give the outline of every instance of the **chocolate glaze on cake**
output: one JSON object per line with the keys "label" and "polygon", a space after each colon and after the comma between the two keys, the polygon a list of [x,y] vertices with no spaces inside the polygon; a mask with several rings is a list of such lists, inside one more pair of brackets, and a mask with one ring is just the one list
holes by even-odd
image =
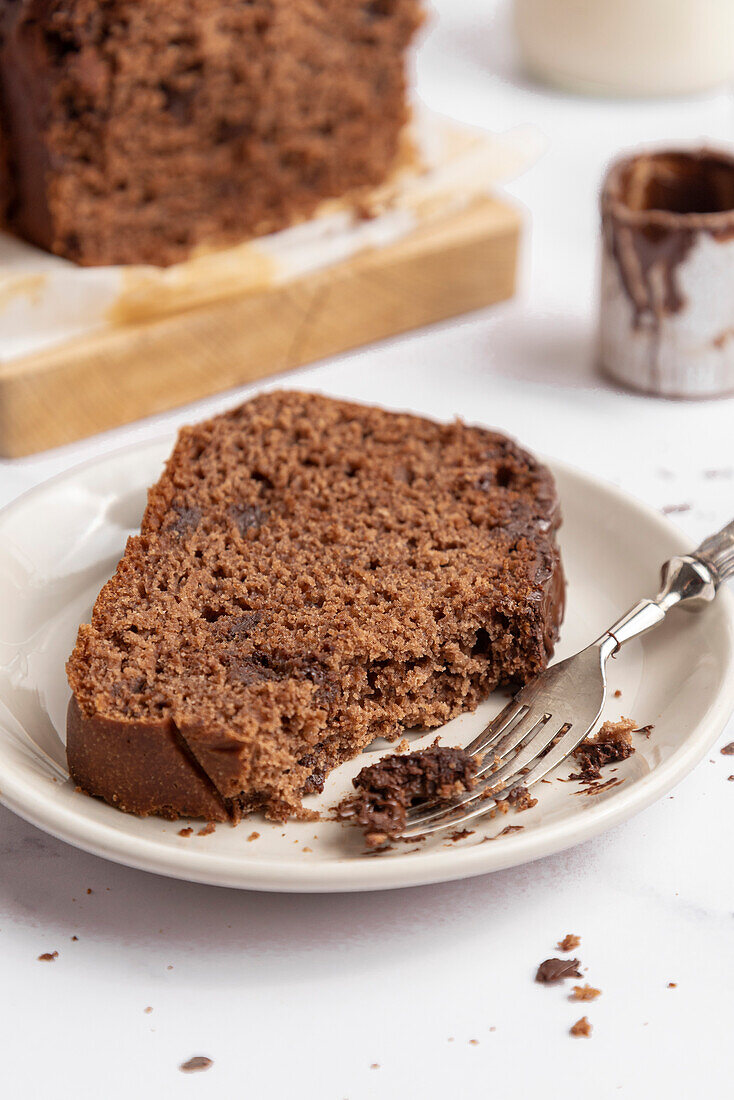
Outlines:
{"label": "chocolate glaze on cake", "polygon": [[166,264],[185,258],[196,245],[222,245],[276,230],[311,215],[321,201],[382,183],[395,165],[401,132],[407,120],[405,53],[422,15],[416,0],[13,0],[0,0],[0,171],[5,147],[8,159],[0,183],[0,211],[11,229],[38,245],[82,264],[143,263]]}
{"label": "chocolate glaze on cake", "polygon": [[306,394],[274,391],[182,433],[160,481],[151,489],[139,536],[131,538],[116,573],[99,594],[90,623],[82,626],[67,668],[73,695],[69,711],[67,752],[72,776],[80,787],[131,813],[233,820],[258,807],[277,819],[302,811],[301,796],[321,788],[327,771],[358,754],[376,735],[396,740],[405,729],[436,727],[475,705],[498,684],[523,683],[547,665],[562,617],[564,585],[555,535],[560,517],[551,473],[511,440],[492,430],[431,421]]}

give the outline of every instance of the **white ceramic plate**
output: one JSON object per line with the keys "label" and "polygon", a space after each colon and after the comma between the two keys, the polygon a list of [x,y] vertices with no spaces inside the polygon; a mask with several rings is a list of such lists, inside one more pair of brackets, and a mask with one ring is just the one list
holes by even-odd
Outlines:
{"label": "white ceramic plate", "polygon": [[[47,832],[95,854],[135,867],[185,879],[233,887],[287,891],[347,891],[397,887],[462,878],[526,862],[581,842],[626,818],[661,796],[693,768],[721,731],[734,707],[734,598],[725,590],[701,615],[674,612],[667,623],[647,637],[628,645],[610,667],[610,697],[605,717],[627,716],[655,727],[650,739],[636,738],[637,751],[613,773],[625,781],[595,796],[583,793],[575,782],[554,782],[533,788],[539,804],[529,811],[480,822],[468,838],[452,842],[442,838],[396,847],[379,855],[367,854],[358,830],[335,822],[272,824],[253,816],[235,828],[221,824],[209,835],[184,838],[177,831],[190,823],[133,818],[75,791],[65,767],[64,730],[68,695],[64,666],[80,622],[87,619],[99,588],[113,571],[128,536],[139,524],[147,487],[156,479],[172,442],[167,440],[119,452],[75,469],[27,493],[0,514],[0,795],[2,803]],[[570,468],[554,464],[564,515],[561,542],[569,583],[567,612],[559,658],[587,644],[639,597],[656,592],[660,564],[672,554],[689,549],[683,536],[662,517],[612,488]],[[475,713],[458,718],[440,731],[447,744],[468,743],[505,701],[492,697]],[[366,760],[365,755],[331,774],[322,795],[308,800],[315,808],[327,809],[351,788],[351,779]],[[524,826],[520,832],[497,836],[509,824]],[[415,745],[427,744],[436,734],[415,738]]]}

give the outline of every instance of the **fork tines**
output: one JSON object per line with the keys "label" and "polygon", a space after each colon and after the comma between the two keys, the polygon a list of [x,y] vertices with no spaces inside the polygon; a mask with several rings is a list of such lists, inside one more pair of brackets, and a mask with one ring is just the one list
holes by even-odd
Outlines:
{"label": "fork tines", "polygon": [[586,731],[576,735],[570,723],[553,720],[553,715],[537,706],[525,704],[514,698],[472,743],[467,746],[467,752],[482,759],[477,771],[477,782],[473,788],[447,804],[434,804],[412,810],[408,813],[407,826],[400,836],[409,839],[435,832],[456,823],[459,818],[462,823],[489,812],[501,802],[515,800],[517,788],[528,788],[541,779],[568,755],[583,737]]}

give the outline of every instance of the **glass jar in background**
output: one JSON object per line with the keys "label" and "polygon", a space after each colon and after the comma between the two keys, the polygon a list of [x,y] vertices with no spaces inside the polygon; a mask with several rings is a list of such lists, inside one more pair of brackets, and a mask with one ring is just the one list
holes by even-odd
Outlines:
{"label": "glass jar in background", "polygon": [[529,71],[536,77],[568,90],[585,94],[641,96],[685,94],[712,88],[734,79],[734,0],[514,0],[516,29],[522,56]]}

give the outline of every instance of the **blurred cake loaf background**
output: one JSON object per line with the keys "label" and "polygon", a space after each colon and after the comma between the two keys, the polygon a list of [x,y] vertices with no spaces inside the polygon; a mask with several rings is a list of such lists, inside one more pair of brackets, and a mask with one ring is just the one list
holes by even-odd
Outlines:
{"label": "blurred cake loaf background", "polygon": [[538,155],[538,136],[528,128],[497,135],[436,116],[411,100],[410,49],[423,15],[419,0],[140,0],[0,0],[0,302],[0,454],[18,455],[62,443],[246,382],[501,300],[514,293],[520,214],[493,194],[496,184],[517,175]]}
{"label": "blurred cake loaf background", "polygon": [[277,230],[311,215],[321,200],[382,182],[394,166],[407,117],[405,52],[421,19],[419,0],[249,0],[240,3],[217,0],[3,0],[0,69],[5,156],[3,202],[6,225],[35,244],[85,265],[132,263],[166,264],[185,258],[196,245],[231,243]]}

